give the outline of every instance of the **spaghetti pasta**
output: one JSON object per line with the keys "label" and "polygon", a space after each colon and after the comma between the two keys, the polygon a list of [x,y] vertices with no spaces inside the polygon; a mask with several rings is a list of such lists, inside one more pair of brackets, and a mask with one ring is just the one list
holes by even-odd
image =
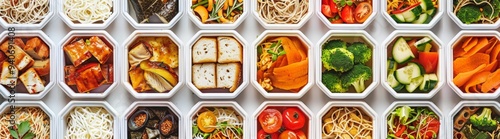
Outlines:
{"label": "spaghetti pasta", "polygon": [[67,139],[76,139],[74,138],[83,139],[97,138],[100,139],[109,139],[113,138],[113,118],[111,114],[105,109],[101,107],[75,107],[69,114],[67,118],[67,125],[65,137]]}
{"label": "spaghetti pasta", "polygon": [[305,16],[308,12],[309,2],[308,0],[257,0],[258,3],[257,10],[259,13],[259,15],[266,23],[271,24],[296,24],[300,22]]}
{"label": "spaghetti pasta", "polygon": [[113,11],[113,4],[114,0],[65,0],[64,3],[63,10],[66,15],[69,18],[74,22],[77,23],[86,24],[90,24],[98,22],[103,22],[110,17]]}
{"label": "spaghetti pasta", "polygon": [[[40,108],[36,107],[17,107],[15,110],[16,124],[18,124],[22,122],[23,121],[29,121],[31,130],[29,131],[35,134],[35,138],[40,139],[49,139],[50,137],[50,119],[48,115]],[[11,113],[2,114],[2,115],[0,119],[0,138],[3,139],[10,139],[11,137],[9,130]],[[8,113],[11,110],[7,110]]]}
{"label": "spaghetti pasta", "polygon": [[358,108],[354,107],[334,107],[323,117],[322,134],[324,139],[339,139],[348,137],[354,139],[362,138],[365,139],[370,139],[374,137],[372,137],[373,127],[373,123],[371,117],[365,115],[363,111]]}
{"label": "spaghetti pasta", "polygon": [[11,24],[33,24],[40,23],[47,15],[49,11],[49,0],[1,0],[0,3],[0,17],[8,23]]}

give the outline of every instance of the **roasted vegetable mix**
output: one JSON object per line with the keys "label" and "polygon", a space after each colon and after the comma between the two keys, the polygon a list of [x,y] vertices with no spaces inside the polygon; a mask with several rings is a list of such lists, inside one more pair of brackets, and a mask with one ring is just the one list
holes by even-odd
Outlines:
{"label": "roasted vegetable mix", "polygon": [[387,118],[387,139],[435,139],[439,138],[440,126],[441,124],[439,120],[441,118],[432,111],[432,110],[427,107],[411,107],[406,105],[404,106],[400,106],[390,113],[390,114]]}
{"label": "roasted vegetable mix", "polygon": [[191,8],[193,11],[197,16],[202,23],[207,24],[221,24],[219,23],[227,24],[234,23],[242,14],[244,9],[243,8],[243,0],[192,0],[192,4]]}
{"label": "roasted vegetable mix", "polygon": [[365,84],[371,81],[372,75],[372,69],[366,64],[372,64],[367,61],[370,61],[372,57],[372,49],[366,44],[362,42],[358,42],[348,43],[340,39],[332,39],[323,44],[321,52],[321,59],[324,70],[322,74],[322,83],[333,93],[341,93],[348,92],[350,87],[352,86],[356,92],[360,93],[364,91],[366,87]]}
{"label": "roasted vegetable mix", "polygon": [[428,24],[439,10],[439,4],[438,0],[387,0],[387,12],[395,22],[399,23],[422,24]]}
{"label": "roasted vegetable mix", "polygon": [[465,24],[494,24],[499,19],[500,5],[500,0],[453,0],[453,12],[460,21]]}
{"label": "roasted vegetable mix", "polygon": [[224,107],[206,107],[199,110],[194,116],[192,122],[192,135],[193,139],[243,139],[243,134],[247,134],[243,132],[243,127],[244,121],[243,117],[232,108]]}
{"label": "roasted vegetable mix", "polygon": [[387,82],[397,93],[412,93],[416,92],[421,93],[427,93],[435,88],[439,80],[437,75],[437,71],[439,59],[439,54],[437,51],[437,47],[430,37],[397,37],[390,45],[387,49]]}
{"label": "roasted vegetable mix", "polygon": [[372,0],[322,0],[321,9],[322,14],[333,24],[339,24],[343,23],[350,24],[360,23],[364,23],[367,19],[372,13],[373,10],[372,5]]}
{"label": "roasted vegetable mix", "polygon": [[500,120],[500,116],[494,107],[482,107],[466,106],[461,109],[454,117],[453,122],[453,131],[454,139],[495,139],[500,138],[500,125],[498,120]]}

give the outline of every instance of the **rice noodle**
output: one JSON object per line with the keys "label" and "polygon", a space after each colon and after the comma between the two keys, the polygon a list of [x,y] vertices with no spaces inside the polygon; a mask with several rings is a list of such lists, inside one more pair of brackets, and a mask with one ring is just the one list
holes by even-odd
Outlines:
{"label": "rice noodle", "polygon": [[74,138],[83,139],[91,139],[89,138],[98,139],[109,139],[113,138],[113,118],[111,114],[105,109],[101,107],[75,107],[69,114],[67,118],[67,125],[65,137],[67,139],[76,139]]}
{"label": "rice noodle", "polygon": [[309,1],[310,0],[257,0],[258,4],[257,9],[258,12],[259,10],[259,15],[266,23],[273,24],[296,24],[302,20],[304,16],[308,13]]}
{"label": "rice noodle", "polygon": [[[37,139],[49,139],[50,137],[50,119],[46,113],[40,108],[36,107],[18,107],[15,109],[16,125],[17,125],[24,121],[29,121],[30,125],[30,131],[34,134]],[[3,139],[8,139],[12,137],[10,137],[9,126],[11,126],[10,122],[10,118],[11,114],[9,112],[10,110],[3,112],[8,114],[3,114],[1,118],[0,119],[0,138]]]}
{"label": "rice noodle", "polygon": [[0,0],[0,17],[8,23],[11,24],[35,24],[40,22],[45,18],[49,11],[49,0]]}
{"label": "rice noodle", "polygon": [[77,22],[83,24],[90,24],[98,22],[102,22],[109,18],[113,11],[113,4],[114,0],[65,0],[63,8],[64,7],[63,11],[73,22]]}

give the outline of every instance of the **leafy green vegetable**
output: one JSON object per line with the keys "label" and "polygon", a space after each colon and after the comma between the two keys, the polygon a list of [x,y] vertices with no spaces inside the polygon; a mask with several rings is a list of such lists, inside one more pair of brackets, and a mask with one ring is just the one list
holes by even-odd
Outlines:
{"label": "leafy green vegetable", "polygon": [[402,107],[398,107],[394,112],[390,113],[393,114],[398,117],[399,117],[399,121],[402,123],[407,123],[407,122],[410,117],[410,113],[413,111],[414,111],[411,107],[407,106],[400,106]]}
{"label": "leafy green vegetable", "polygon": [[354,55],[346,49],[344,48],[335,48],[331,50],[325,49],[322,50],[322,55],[321,57],[323,65],[327,70],[332,70],[332,69],[338,72],[346,72],[351,69],[354,65]]}
{"label": "leafy green vegetable", "polygon": [[36,135],[31,132],[29,132],[31,128],[30,125],[29,121],[24,121],[17,125],[17,131],[12,129],[9,131],[12,137],[14,137],[16,139],[31,139],[35,137],[35,136]]}
{"label": "leafy green vegetable", "polygon": [[466,5],[459,9],[456,15],[457,15],[457,19],[458,17],[463,23],[468,24],[474,23],[480,20],[482,13],[479,7],[474,5]]}

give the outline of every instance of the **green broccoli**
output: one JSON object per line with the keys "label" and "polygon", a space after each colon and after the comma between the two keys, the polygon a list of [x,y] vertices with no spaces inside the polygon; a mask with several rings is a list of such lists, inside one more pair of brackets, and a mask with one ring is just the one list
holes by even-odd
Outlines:
{"label": "green broccoli", "polygon": [[346,86],[353,85],[353,86],[358,93],[364,91],[365,89],[365,81],[370,79],[372,76],[372,69],[369,67],[364,65],[358,64],[356,65],[354,65],[352,69],[346,73],[341,76],[341,79],[344,86]]}
{"label": "green broccoli", "polygon": [[328,49],[326,50],[331,50],[335,48],[347,48],[347,43],[341,40],[337,40],[339,39],[335,40],[331,40],[327,41],[324,45],[323,43],[323,50]]}
{"label": "green broccoli", "polygon": [[333,48],[335,49],[327,50],[323,49],[322,51],[322,55],[321,57],[323,65],[327,70],[332,70],[339,72],[345,72],[349,70],[353,67],[354,63],[354,55],[346,49],[344,48]]}
{"label": "green broccoli", "polygon": [[341,82],[340,75],[337,73],[331,71],[327,71],[327,72],[322,73],[322,83],[333,93],[343,93],[348,91],[348,88],[343,86]]}
{"label": "green broccoli", "polygon": [[497,129],[497,121],[493,119],[492,120],[491,114],[492,112],[490,108],[483,108],[482,113],[479,115],[475,114],[470,117],[470,119],[469,119],[473,126],[477,128],[478,130],[489,131],[495,131],[493,130]]}
{"label": "green broccoli", "polygon": [[482,14],[480,9],[478,6],[472,5],[467,5],[461,8],[460,8],[456,14],[457,18],[459,18],[463,23],[468,24],[474,23],[480,20]]}
{"label": "green broccoli", "polygon": [[365,44],[361,42],[356,42],[347,47],[347,50],[351,52],[354,56],[354,64],[363,64],[370,60],[372,55],[372,52],[370,48]]}
{"label": "green broccoli", "polygon": [[492,4],[487,4],[483,6],[483,13],[486,18],[493,19],[499,16],[500,10],[500,0],[492,0],[490,3]]}

